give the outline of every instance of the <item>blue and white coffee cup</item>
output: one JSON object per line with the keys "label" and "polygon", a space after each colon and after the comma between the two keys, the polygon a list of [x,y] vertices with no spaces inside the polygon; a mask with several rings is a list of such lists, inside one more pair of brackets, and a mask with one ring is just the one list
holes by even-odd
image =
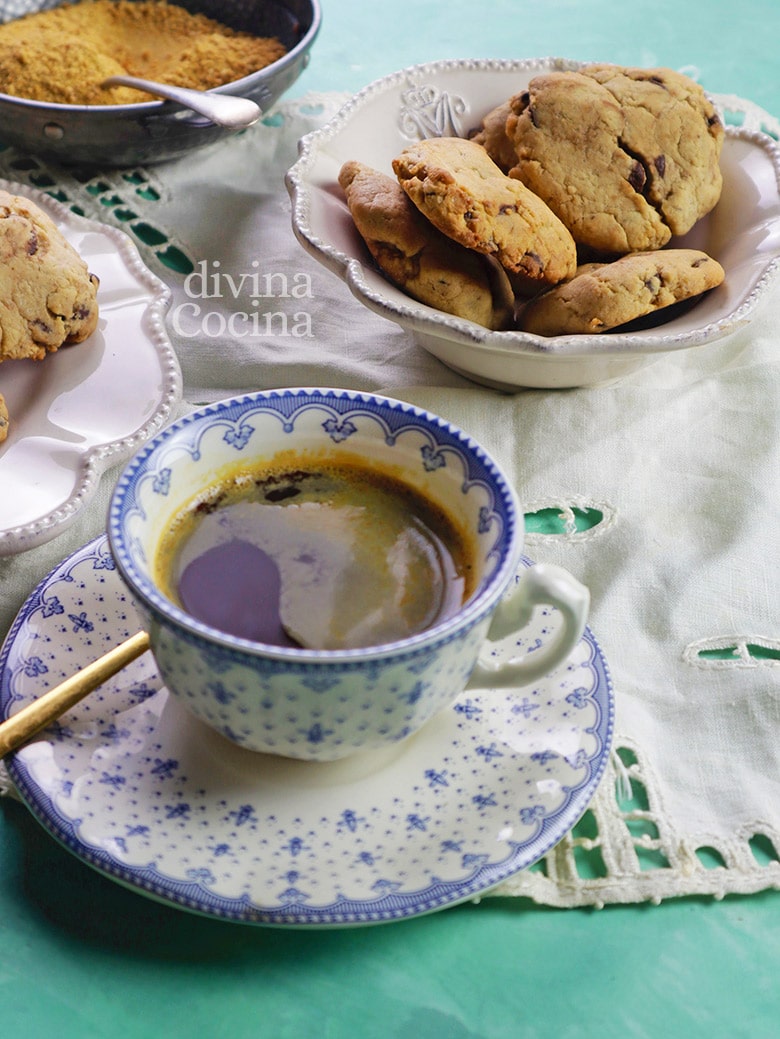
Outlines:
{"label": "blue and white coffee cup", "polygon": [[[110,502],[108,532],[117,567],[137,606],[164,684],[192,713],[233,742],[250,750],[300,759],[326,761],[388,747],[412,735],[460,696],[468,684],[486,687],[526,686],[563,664],[583,634],[589,605],[589,591],[561,567],[542,564],[523,566],[524,520],[516,493],[500,467],[476,441],[444,419],[406,403],[373,394],[334,389],[296,388],[255,393],[207,405],[166,427],[139,450],[120,475]],[[407,638],[366,648],[329,650],[277,646],[236,637],[196,620],[162,591],[153,566],[163,538],[179,512],[234,462],[261,469],[282,451],[338,459],[342,453],[368,467],[391,468],[420,493],[460,521],[474,543],[474,592],[455,614]],[[519,655],[490,653],[494,641],[517,639],[538,606],[550,606],[554,637],[539,650]]]}

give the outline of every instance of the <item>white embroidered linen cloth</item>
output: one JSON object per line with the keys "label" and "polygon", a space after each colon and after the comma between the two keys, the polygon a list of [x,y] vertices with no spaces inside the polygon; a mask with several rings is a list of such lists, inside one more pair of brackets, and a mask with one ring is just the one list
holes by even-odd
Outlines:
{"label": "white embroidered linen cloth", "polygon": [[[309,257],[293,236],[283,174],[296,157],[296,140],[331,116],[342,98],[329,94],[282,104],[264,124],[217,148],[159,168],[101,174],[87,183],[60,169],[15,162],[14,153],[0,156],[0,175],[34,185],[45,172],[67,198],[91,215],[133,230],[125,215],[131,205],[140,227],[160,232],[137,241],[144,259],[175,293],[167,323],[185,375],[183,408],[254,389],[299,385],[337,386],[385,392],[436,411],[484,443],[511,474],[530,519],[525,552],[534,560],[560,563],[590,587],[592,596],[591,627],[607,658],[614,684],[617,729],[610,764],[589,811],[589,828],[577,829],[548,854],[541,869],[520,873],[493,892],[560,906],[599,905],[702,893],[751,892],[780,885],[780,615],[777,587],[780,553],[776,502],[780,479],[780,283],[770,290],[749,326],[720,343],[667,357],[612,387],[563,391],[526,390],[507,396],[472,384],[415,346],[401,329],[362,308],[339,280]],[[0,630],[4,633],[35,583],[68,553],[102,530],[115,469],[106,474],[96,497],[67,531],[39,549],[0,562]],[[172,248],[191,262],[189,273],[168,266]],[[0,793],[12,791],[0,767]],[[534,518],[553,517],[550,533]]]}

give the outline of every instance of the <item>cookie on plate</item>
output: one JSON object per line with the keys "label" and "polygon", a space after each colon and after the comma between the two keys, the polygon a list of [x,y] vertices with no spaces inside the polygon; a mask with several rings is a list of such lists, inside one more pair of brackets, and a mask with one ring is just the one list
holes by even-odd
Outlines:
{"label": "cookie on plate", "polygon": [[452,315],[468,319],[493,330],[507,328],[513,317],[514,297],[507,275],[491,258],[459,246],[440,232],[418,211],[395,179],[357,161],[348,161],[341,168],[339,178],[355,225],[380,269],[400,288],[419,301]]}
{"label": "cookie on plate", "polygon": [[505,128],[517,157],[510,173],[543,198],[569,229],[577,243],[601,253],[613,254],[661,248],[675,235],[683,235],[718,202],[723,184],[719,164],[724,134],[723,124],[701,87],[687,77],[668,69],[640,69],[594,64],[577,71],[552,72],[532,78],[527,90],[512,98]]}
{"label": "cookie on plate", "polygon": [[9,418],[6,403],[1,393],[0,395],[0,443],[2,443],[7,437],[9,425]]}
{"label": "cookie on plate", "polygon": [[89,273],[87,266],[48,215],[32,201],[0,190],[0,356],[0,360],[28,358],[39,360],[64,344],[80,342],[93,333],[98,321],[97,278]]}
{"label": "cookie on plate", "polygon": [[512,111],[511,104],[511,99],[507,99],[491,110],[484,116],[478,129],[469,135],[472,140],[482,146],[500,169],[506,174],[516,163],[517,159],[513,142],[508,135],[506,128],[507,120]]}
{"label": "cookie on plate", "polygon": [[393,168],[403,189],[421,212],[444,234],[466,247],[496,258],[521,287],[536,289],[570,278],[576,269],[576,249],[571,234],[543,201],[518,180],[509,179],[476,141],[452,137],[424,139],[408,147],[393,160]]}
{"label": "cookie on plate", "polygon": [[725,279],[722,265],[702,251],[689,249],[665,249],[626,255],[610,263],[593,263],[582,265],[572,280],[547,291],[530,302],[519,316],[519,326],[525,331],[544,336],[572,334],[592,334],[604,332],[668,306],[693,298],[719,285]]}

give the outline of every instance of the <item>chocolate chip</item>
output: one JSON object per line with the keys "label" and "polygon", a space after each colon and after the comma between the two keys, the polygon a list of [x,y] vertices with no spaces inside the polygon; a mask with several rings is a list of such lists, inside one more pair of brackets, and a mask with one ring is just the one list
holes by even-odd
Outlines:
{"label": "chocolate chip", "polygon": [[539,124],[536,117],[536,112],[533,106],[529,105],[527,109],[528,114],[531,122],[534,127],[538,127]]}
{"label": "chocolate chip", "polygon": [[666,166],[666,161],[665,156],[662,154],[655,158],[654,165],[660,177],[664,177]]}
{"label": "chocolate chip", "polygon": [[26,250],[28,255],[33,256],[38,250],[38,238],[37,233],[33,230],[29,237]]}
{"label": "chocolate chip", "polygon": [[651,295],[652,297],[650,301],[653,306],[657,303],[661,288],[664,286],[664,281],[663,276],[659,273],[653,275],[644,282],[645,287]]}
{"label": "chocolate chip", "polygon": [[693,261],[691,265],[694,269],[699,267],[707,263],[708,259],[704,257],[700,257]]}
{"label": "chocolate chip", "polygon": [[499,213],[503,215],[514,212],[517,213],[517,206],[512,204],[502,204],[499,209]]}
{"label": "chocolate chip", "polygon": [[635,191],[640,192],[644,189],[647,179],[645,170],[643,166],[639,161],[635,161],[631,169],[628,179],[630,184]]}
{"label": "chocolate chip", "polygon": [[39,330],[45,334],[51,334],[52,330],[51,326],[41,319],[37,318],[32,322],[33,327]]}

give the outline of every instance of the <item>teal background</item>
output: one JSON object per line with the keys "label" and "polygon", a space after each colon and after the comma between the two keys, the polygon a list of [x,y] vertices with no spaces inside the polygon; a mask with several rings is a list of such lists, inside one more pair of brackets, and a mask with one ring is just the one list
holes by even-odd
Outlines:
{"label": "teal background", "polygon": [[[248,927],[191,916],[133,894],[90,870],[53,842],[20,803],[0,800],[0,1026],[4,1036],[116,1039],[120,1037],[326,1039],[593,1039],[699,1039],[774,1039],[778,1034],[780,950],[780,896],[775,892],[716,901],[689,897],[661,904],[586,910],[551,910],[518,900],[490,899],[413,920],[355,931],[293,932]],[[780,116],[780,4],[775,0],[627,3],[622,0],[496,0],[484,6],[459,0],[417,0],[412,4],[354,0],[324,0],[324,24],[310,66],[292,92],[357,90],[375,78],[413,63],[451,57],[519,58],[551,55],[641,65],[694,66],[707,89],[743,96]]]}
{"label": "teal background", "polygon": [[358,0],[323,0],[323,28],[313,51],[311,63],[293,92],[326,89],[358,90],[375,78],[412,64],[447,58],[518,58],[551,56],[645,66],[656,64],[682,69],[693,66],[707,90],[749,98],[776,116],[780,113],[780,64],[778,57],[780,6],[776,0],[653,0],[641,3],[612,0],[492,0],[484,5],[466,0],[421,0],[407,4]]}

